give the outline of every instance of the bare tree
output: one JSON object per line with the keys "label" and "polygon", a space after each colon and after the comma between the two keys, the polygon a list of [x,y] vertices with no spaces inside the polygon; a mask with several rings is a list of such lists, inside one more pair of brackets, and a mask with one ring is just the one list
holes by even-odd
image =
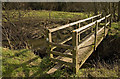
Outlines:
{"label": "bare tree", "polygon": [[[24,4],[18,3],[16,3],[17,5],[16,9],[18,10],[12,10],[12,12],[9,11],[10,8],[5,6],[3,2],[3,7],[4,11],[3,18],[1,19],[6,20],[7,20],[7,22],[3,22],[2,31],[3,29],[2,35],[3,33],[3,39],[5,39],[5,36],[7,40],[10,47],[10,49],[14,49],[12,48],[17,46],[16,45],[20,46],[21,44],[25,44],[25,45],[27,49],[27,41],[25,40],[26,38],[26,33],[24,31],[26,30],[23,30],[23,27],[24,25],[22,21],[22,16],[24,16],[23,12],[22,15],[20,10],[21,8]],[[20,26],[16,25],[15,22],[17,20],[18,20],[20,24]],[[15,16],[17,16],[18,15],[18,17],[16,20]],[[13,20],[14,18],[14,22]],[[17,12],[17,15],[16,14]]]}

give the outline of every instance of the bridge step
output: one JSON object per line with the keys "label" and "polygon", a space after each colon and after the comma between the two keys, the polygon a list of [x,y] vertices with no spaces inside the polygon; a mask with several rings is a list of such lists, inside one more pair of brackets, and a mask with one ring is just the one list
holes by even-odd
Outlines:
{"label": "bridge step", "polygon": [[52,74],[56,71],[62,67],[63,67],[63,64],[59,63],[56,65],[47,72],[47,74]]}

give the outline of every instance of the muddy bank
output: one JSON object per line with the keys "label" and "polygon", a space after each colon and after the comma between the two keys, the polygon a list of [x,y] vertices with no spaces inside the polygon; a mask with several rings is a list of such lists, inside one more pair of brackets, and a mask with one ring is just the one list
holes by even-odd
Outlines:
{"label": "muddy bank", "polygon": [[[81,18],[76,18],[72,19],[68,18],[69,19],[47,19],[39,18],[35,17],[33,18],[25,17],[27,18],[22,18],[18,21],[16,21],[12,22],[15,26],[12,25],[11,22],[4,22],[2,23],[4,27],[3,30],[4,33],[6,29],[7,31],[8,29],[10,41],[12,46],[14,47],[12,48],[16,50],[19,49],[23,49],[27,47],[31,50],[35,52],[36,55],[41,54],[42,55],[46,54],[46,48],[47,50],[46,43],[46,28],[53,28],[58,27],[62,25],[64,25],[78,20]],[[64,37],[65,38],[66,38],[66,34],[68,34],[72,28],[70,28],[70,29],[62,31],[57,32],[52,35],[54,35],[54,39],[53,41],[59,42],[60,41],[65,39],[61,39]],[[2,46],[6,48],[10,48],[10,46],[7,39],[5,35],[2,35]],[[62,34],[64,36],[62,37],[61,37]],[[57,35],[58,37],[58,38],[56,37]]]}

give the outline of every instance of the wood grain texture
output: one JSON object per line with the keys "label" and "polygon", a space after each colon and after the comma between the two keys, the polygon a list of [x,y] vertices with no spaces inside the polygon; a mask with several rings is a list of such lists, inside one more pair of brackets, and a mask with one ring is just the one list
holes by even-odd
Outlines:
{"label": "wood grain texture", "polygon": [[[54,47],[52,48],[50,53],[53,54],[58,55],[57,57],[51,58],[50,59],[56,63],[58,64],[56,65],[49,71],[48,72],[48,73],[52,73],[59,69],[59,68],[65,64],[68,65],[73,68],[73,71],[77,74],[78,71],[81,66],[82,66],[92,53],[92,52],[96,50],[97,47],[106,36],[108,32],[109,27],[107,27],[108,25],[111,26],[111,14],[108,15],[102,18],[100,17],[100,19],[93,22],[93,20],[96,16],[97,17],[102,16],[100,15],[95,16],[82,20],[72,23],[71,22],[68,26],[68,23],[67,25],[56,28],[50,30],[50,33],[58,30],[63,29],[68,27],[79,23],[79,25],[77,29],[73,30],[71,37],[70,37],[59,43],[51,43],[53,42],[49,39],[50,42],[51,41],[50,43],[49,41],[49,46],[50,45]],[[91,30],[91,33],[86,35],[87,36],[83,39],[80,39],[80,35],[83,31],[84,32],[88,30]],[[54,51],[52,50],[58,47],[67,49],[69,50],[67,50],[63,53],[56,51]],[[92,23],[90,23],[82,27],[80,27],[80,23],[91,19],[92,19]],[[72,46],[64,44],[65,43],[68,41],[70,41],[72,38]],[[99,27],[100,21],[101,23],[104,19],[105,21],[105,22],[104,26],[100,27],[102,26]],[[94,24],[95,25],[95,29],[91,28]],[[48,37],[52,39],[51,35],[48,35],[50,36]],[[93,30],[94,32],[94,33],[92,32]]]}

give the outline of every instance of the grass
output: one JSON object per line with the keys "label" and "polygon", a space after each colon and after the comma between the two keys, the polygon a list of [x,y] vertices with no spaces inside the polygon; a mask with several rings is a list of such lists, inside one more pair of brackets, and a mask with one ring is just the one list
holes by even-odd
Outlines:
{"label": "grass", "polygon": [[[114,68],[108,68],[106,67],[110,65],[103,66],[100,62],[97,66],[100,66],[98,67],[91,67],[87,66],[87,68],[84,68],[84,67],[79,70],[77,75],[73,73],[70,69],[66,67],[61,69],[61,70],[56,71],[54,74],[50,75],[46,75],[46,73],[54,64],[50,61],[48,57],[46,57],[42,59],[39,57],[33,54],[33,52],[29,50],[24,49],[20,50],[10,50],[6,48],[2,48],[2,76],[5,77],[118,77],[118,66],[116,64],[112,67]],[[22,16],[20,17],[26,18],[35,17],[45,19],[49,19],[49,13],[51,13],[51,19],[67,19],[71,18],[79,17],[83,19],[88,17],[87,14],[83,13],[66,12],[52,11],[25,11],[27,12],[20,11],[20,12]],[[119,35],[120,33],[119,28],[117,23],[112,23],[111,32],[109,32],[109,35],[113,35],[119,37],[120,35]],[[16,11],[12,10],[14,11],[7,11],[9,14],[12,21],[16,21],[17,20],[19,16],[18,15],[19,12],[15,10]],[[3,18],[3,21],[6,22],[7,22],[7,20]],[[3,10],[2,13],[6,15],[6,14]]]}
{"label": "grass", "polygon": [[[3,9],[2,14],[6,15],[4,16],[9,16],[9,19],[10,17],[12,21],[18,21],[19,17],[20,14],[20,17],[25,18],[33,18],[34,16],[34,18],[49,19],[49,17],[52,19],[57,19],[55,20],[60,19],[69,19],[80,18],[84,19],[82,18],[88,18],[88,14],[84,13],[73,12],[69,12],[55,11],[51,11],[41,10],[43,11],[39,10],[28,10],[24,11],[20,10],[8,10],[4,11]],[[7,21],[4,17],[3,20],[4,22],[8,22]],[[93,14],[89,15],[92,16],[92,15]]]}
{"label": "grass", "polygon": [[115,36],[115,38],[118,37],[120,37],[120,30],[119,23],[116,23],[114,22],[110,25],[113,26],[109,29],[111,30],[108,34],[112,36]]}
{"label": "grass", "polygon": [[5,77],[90,77],[88,76],[97,77],[118,77],[118,73],[117,69],[118,71],[118,66],[113,67],[113,69],[109,69],[105,67],[107,66],[101,66],[103,65],[99,63],[99,68],[92,67],[91,69],[91,67],[85,68],[84,67],[79,70],[77,75],[72,72],[73,71],[66,67],[65,67],[60,70],[56,71],[54,74],[50,75],[46,75],[46,73],[52,66],[53,68],[53,63],[51,62],[50,61],[48,57],[46,57],[42,59],[40,57],[36,56],[30,51],[25,49],[19,50],[10,50],[6,48],[2,48],[2,76]]}
{"label": "grass", "polygon": [[25,49],[21,50],[10,50],[6,48],[3,48],[2,51],[2,66],[3,64],[2,69],[2,76],[5,77],[28,77],[41,76],[45,73],[47,69],[50,69],[48,68],[52,66],[52,65],[48,58],[41,59],[39,56],[35,56],[33,53],[33,52],[30,51]]}

